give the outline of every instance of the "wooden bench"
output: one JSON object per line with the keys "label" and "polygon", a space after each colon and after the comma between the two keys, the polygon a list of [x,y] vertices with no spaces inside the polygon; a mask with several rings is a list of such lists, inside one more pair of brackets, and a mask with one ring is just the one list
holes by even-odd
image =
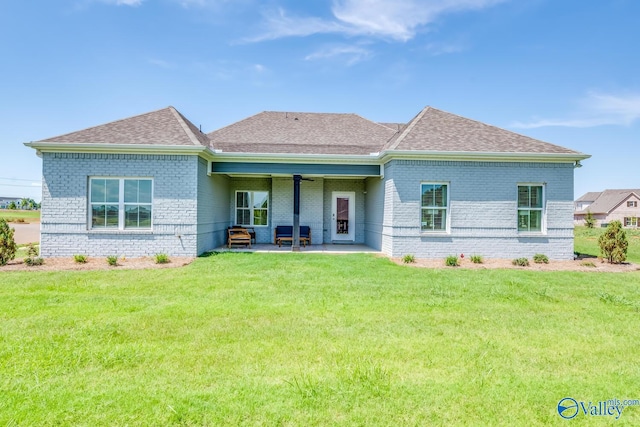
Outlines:
{"label": "wooden bench", "polygon": [[247,230],[243,228],[228,228],[228,248],[231,248],[233,244],[242,244],[251,248],[251,236]]}
{"label": "wooden bench", "polygon": [[[283,241],[291,244],[293,243],[293,226],[277,226],[274,230],[274,244],[278,244],[281,248]],[[305,248],[307,244],[311,244],[311,231],[309,226],[300,226],[300,242]]]}
{"label": "wooden bench", "polygon": [[252,243],[256,243],[256,233],[254,228],[252,227],[247,227],[238,225],[234,225],[227,228],[230,229],[244,229],[248,232],[251,237],[251,239]]}

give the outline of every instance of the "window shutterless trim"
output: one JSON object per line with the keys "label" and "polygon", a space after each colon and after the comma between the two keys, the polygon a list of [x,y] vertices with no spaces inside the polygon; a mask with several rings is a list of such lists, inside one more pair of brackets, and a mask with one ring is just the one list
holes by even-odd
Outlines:
{"label": "window shutterless trim", "polygon": [[[233,219],[234,225],[239,225],[249,227],[254,227],[258,228],[265,227],[269,227],[270,207],[270,192],[267,190],[236,190],[234,200],[234,217]],[[267,208],[254,208],[254,193],[266,193],[267,197],[266,199],[267,203]],[[245,210],[249,211],[249,224],[241,223],[237,222],[238,216],[238,210]],[[262,211],[266,211],[266,224],[254,224],[255,216],[255,211]],[[248,206],[238,206],[238,193],[244,193],[248,194]]]}
{"label": "window shutterless trim", "polygon": [[[516,229],[519,235],[543,235],[547,233],[546,224],[546,184],[538,182],[524,182],[520,183],[517,183],[516,190]],[[541,207],[519,206],[519,199],[520,187],[529,187],[529,200],[531,197],[531,188],[541,187]],[[540,230],[521,230],[519,222],[520,212],[525,211],[531,212],[532,211],[540,212]]]}
{"label": "window shutterless trim", "polygon": [[[90,176],[88,179],[88,201],[87,224],[87,229],[93,232],[105,233],[112,232],[148,232],[153,230],[153,223],[154,209],[153,205],[154,195],[154,180],[152,177],[120,176]],[[118,181],[118,202],[92,202],[92,180],[109,180]],[[137,203],[124,202],[125,196],[125,182],[130,180],[143,181],[151,181],[151,195],[150,193],[151,202],[135,202]],[[118,227],[95,227],[92,225],[93,213],[93,206],[118,206]],[[150,216],[150,223],[149,227],[125,227],[126,206],[133,206],[149,206],[151,211]]]}
{"label": "window shutterless trim", "polygon": [[[437,234],[450,234],[450,182],[430,181],[424,181],[420,183],[419,192],[419,199],[420,209],[419,214],[420,232],[426,234],[432,235]],[[438,185],[446,187],[446,198],[444,206],[428,205],[426,206],[422,204],[423,194],[423,185]],[[445,218],[445,229],[424,229],[422,224],[423,214],[424,210],[440,210],[444,212]]]}

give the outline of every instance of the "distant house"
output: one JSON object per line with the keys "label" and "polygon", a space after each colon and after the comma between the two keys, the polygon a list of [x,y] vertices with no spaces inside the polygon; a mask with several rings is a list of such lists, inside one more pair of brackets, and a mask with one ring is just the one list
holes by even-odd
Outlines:
{"label": "distant house", "polygon": [[15,202],[18,207],[22,199],[21,198],[9,197],[0,197],[0,209],[7,209],[11,202]]}
{"label": "distant house", "polygon": [[275,228],[293,225],[299,216],[300,224],[311,227],[312,244],[364,244],[391,256],[411,254],[421,258],[441,258],[453,254],[478,254],[495,258],[529,257],[541,252],[553,259],[573,258],[573,185],[575,165],[588,155],[429,107],[405,124],[373,122],[355,114],[263,112],[205,135],[173,107],[167,108],[60,136],[25,144],[37,150],[43,161],[41,252],[44,257],[67,257],[73,254],[143,256],[158,254],[194,256],[224,245],[229,225],[252,226],[258,244],[273,243]]}
{"label": "distant house", "polygon": [[579,225],[583,225],[587,212],[591,212],[597,223],[604,226],[613,220],[618,220],[622,223],[624,227],[633,228],[640,226],[640,189],[610,189],[600,192],[589,192],[584,195],[575,201],[574,222]]}

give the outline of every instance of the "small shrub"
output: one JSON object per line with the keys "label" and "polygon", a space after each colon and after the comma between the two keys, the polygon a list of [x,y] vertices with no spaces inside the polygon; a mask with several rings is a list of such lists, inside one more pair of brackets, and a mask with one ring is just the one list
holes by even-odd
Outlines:
{"label": "small shrub", "polygon": [[25,219],[23,218],[15,218],[11,221],[13,222],[18,223],[25,223]]}
{"label": "small shrub", "polygon": [[14,259],[17,250],[17,246],[15,242],[14,235],[15,230],[9,227],[5,219],[0,217],[0,266],[4,266],[10,261]]}
{"label": "small shrub", "polygon": [[415,263],[415,256],[411,254],[407,254],[402,257],[402,261],[405,263]]}
{"label": "small shrub", "polygon": [[589,210],[587,210],[587,212],[585,216],[585,226],[588,228],[594,228],[596,221],[591,211]]}
{"label": "small shrub", "polygon": [[32,243],[29,243],[27,246],[27,253],[28,257],[32,257],[33,258],[38,256],[39,254],[39,248]]}
{"label": "small shrub", "polygon": [[602,257],[606,259],[610,263],[623,263],[626,259],[628,245],[628,241],[624,230],[620,221],[616,220],[609,223],[604,233],[599,237],[598,242],[601,251]]}
{"label": "small shrub", "polygon": [[44,263],[44,259],[40,257],[27,257],[24,259],[24,263],[28,266],[36,266],[43,265]]}
{"label": "small shrub", "polygon": [[512,264],[516,266],[520,266],[524,267],[529,266],[529,260],[526,258],[522,257],[522,258],[513,259]]}
{"label": "small shrub", "polygon": [[79,264],[83,264],[87,262],[87,256],[82,254],[76,254],[78,255],[73,255],[74,261]]}
{"label": "small shrub", "polygon": [[483,262],[483,257],[479,255],[471,255],[470,260],[471,258],[472,263],[477,264],[482,264]]}
{"label": "small shrub", "polygon": [[590,261],[583,261],[579,264],[582,266],[594,268],[597,266],[592,262]]}
{"label": "small shrub", "polygon": [[117,266],[118,257],[114,255],[109,255],[111,256],[107,256],[106,260],[107,260],[108,265],[113,266]]}
{"label": "small shrub", "polygon": [[459,266],[459,262],[458,257],[454,255],[449,255],[451,256],[446,257],[445,261],[445,265],[447,266],[454,267]]}
{"label": "small shrub", "polygon": [[534,262],[539,264],[541,263],[548,264],[549,262],[549,260],[547,256],[543,254],[535,254],[533,257]]}
{"label": "small shrub", "polygon": [[155,263],[158,264],[163,264],[168,263],[170,262],[168,254],[160,253],[155,255]]}

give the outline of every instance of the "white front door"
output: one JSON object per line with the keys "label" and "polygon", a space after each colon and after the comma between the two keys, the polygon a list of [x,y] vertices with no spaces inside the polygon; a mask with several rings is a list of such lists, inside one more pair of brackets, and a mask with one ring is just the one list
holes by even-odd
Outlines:
{"label": "white front door", "polygon": [[331,238],[335,241],[355,241],[355,192],[332,192],[332,203]]}

